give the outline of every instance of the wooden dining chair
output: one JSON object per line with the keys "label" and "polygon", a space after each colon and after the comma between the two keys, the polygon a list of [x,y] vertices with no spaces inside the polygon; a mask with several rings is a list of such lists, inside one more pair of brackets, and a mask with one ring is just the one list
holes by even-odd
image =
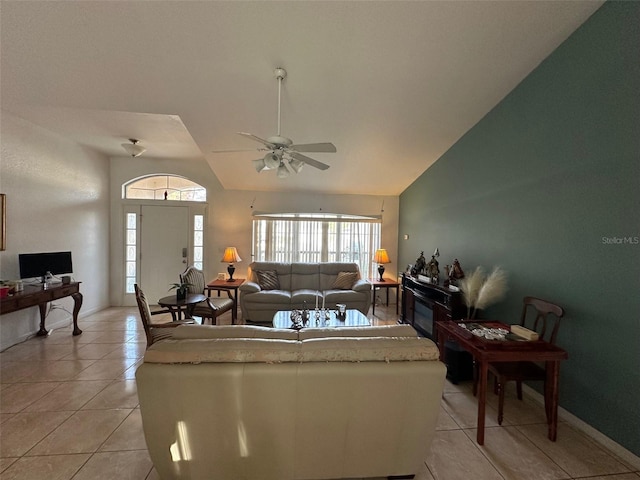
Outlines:
{"label": "wooden dining chair", "polygon": [[203,325],[206,318],[210,318],[212,325],[217,325],[217,317],[230,310],[232,311],[232,323],[236,322],[235,315],[234,300],[232,299],[230,291],[227,291],[228,298],[222,297],[209,297],[205,291],[205,280],[204,273],[193,266],[189,266],[180,276],[180,282],[189,284],[188,288],[188,292],[192,294],[202,294],[207,295],[205,301],[197,303],[190,312],[194,316],[201,317]]}
{"label": "wooden dining chair", "polygon": [[[498,423],[502,425],[503,415],[505,386],[508,381],[516,381],[517,398],[522,401],[522,381],[541,381],[545,383],[544,388],[545,410],[548,422],[550,415],[549,409],[551,404],[549,388],[546,382],[546,369],[544,364],[520,361],[521,362],[503,362],[489,363],[488,369],[495,377],[495,388],[499,397],[498,416]],[[519,325],[539,333],[539,339],[555,345],[560,322],[564,314],[563,308],[550,302],[538,298],[526,296],[523,300],[523,309]]]}
{"label": "wooden dining chair", "polygon": [[158,341],[172,336],[172,329],[180,325],[189,324],[193,324],[193,320],[179,321],[173,321],[165,323],[153,323],[151,317],[154,315],[170,313],[169,309],[154,310],[152,313],[145,295],[141,288],[136,283],[134,286],[136,299],[142,323],[145,331],[147,342],[147,348]]}

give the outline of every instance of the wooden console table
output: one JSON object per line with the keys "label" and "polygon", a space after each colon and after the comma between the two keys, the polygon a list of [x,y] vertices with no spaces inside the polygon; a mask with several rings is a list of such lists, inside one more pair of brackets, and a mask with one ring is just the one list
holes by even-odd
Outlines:
{"label": "wooden console table", "polygon": [[[494,362],[516,362],[521,361],[544,362],[546,370],[546,387],[549,393],[545,397],[545,408],[547,409],[548,437],[551,441],[556,441],[557,435],[559,372],[560,362],[568,358],[566,351],[552,344],[541,340],[528,342],[524,341],[510,341],[488,340],[474,335],[467,329],[460,327],[465,322],[443,321],[436,324],[438,331],[438,344],[440,351],[440,360],[446,363],[445,354],[445,343],[448,339],[456,341],[473,356],[478,365],[477,393],[478,399],[477,432],[477,444],[483,445],[484,441],[486,397],[487,391],[488,364]],[[501,327],[509,330],[511,326],[496,322],[476,321],[472,323],[484,322],[487,327]]]}
{"label": "wooden console table", "polygon": [[38,285],[26,285],[23,290],[0,300],[0,314],[5,314],[35,306],[39,306],[40,316],[40,328],[36,335],[42,336],[47,335],[48,331],[45,328],[46,307],[48,302],[69,296],[73,298],[74,302],[73,315],[73,335],[80,335],[83,331],[77,327],[78,314],[82,305],[83,297],[79,291],[80,281],[67,284],[59,284],[47,285],[46,289],[42,284]]}

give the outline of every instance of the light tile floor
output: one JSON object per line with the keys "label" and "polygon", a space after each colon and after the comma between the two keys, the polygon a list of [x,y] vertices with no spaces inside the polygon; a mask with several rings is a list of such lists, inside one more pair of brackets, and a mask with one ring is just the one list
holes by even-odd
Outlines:
{"label": "light tile floor", "polygon": [[[4,480],[98,480],[102,479],[139,480],[158,478],[147,452],[143,435],[134,376],[145,350],[145,336],[135,308],[111,308],[81,319],[80,326],[85,333],[77,337],[71,336],[71,326],[53,332],[47,337],[36,337],[0,353],[0,476]],[[588,478],[592,480],[640,480],[640,472],[566,423],[560,422],[558,440],[554,443],[547,440],[542,406],[529,399],[519,402],[512,392],[508,392],[503,426],[496,426],[496,397],[489,395],[485,447],[475,443],[476,403],[469,383],[454,385],[447,382],[441,406],[439,421],[431,451],[416,479],[421,480],[493,479],[522,480],[551,480]],[[395,306],[376,306],[376,316],[369,315],[374,324],[387,324],[396,322]],[[220,323],[230,323],[230,313],[220,318]]]}

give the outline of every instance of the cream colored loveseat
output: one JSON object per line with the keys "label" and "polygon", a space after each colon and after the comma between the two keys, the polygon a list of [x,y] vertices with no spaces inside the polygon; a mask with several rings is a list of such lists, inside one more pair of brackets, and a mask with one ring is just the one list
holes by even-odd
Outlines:
{"label": "cream colored loveseat", "polygon": [[136,375],[144,432],[151,458],[161,479],[244,480],[333,479],[410,475],[416,474],[427,456],[436,425],[446,368],[438,359],[438,348],[428,339],[418,337],[409,325],[359,328],[284,330],[239,325],[222,327],[200,326],[176,327],[173,339],[158,341],[148,349]]}
{"label": "cream colored loveseat", "polygon": [[[311,309],[315,308],[316,298],[320,307],[324,301],[326,307],[335,309],[337,303],[346,304],[348,309],[357,309],[366,315],[370,307],[372,298],[372,287],[369,281],[361,277],[357,263],[328,262],[322,263],[296,263],[254,262],[249,265],[247,281],[240,288],[240,303],[243,320],[254,323],[271,324],[275,313],[283,310],[302,309],[305,305]],[[264,288],[258,275],[265,272],[273,272],[277,280],[277,288]],[[353,284],[336,286],[336,282],[341,273],[354,274]]]}

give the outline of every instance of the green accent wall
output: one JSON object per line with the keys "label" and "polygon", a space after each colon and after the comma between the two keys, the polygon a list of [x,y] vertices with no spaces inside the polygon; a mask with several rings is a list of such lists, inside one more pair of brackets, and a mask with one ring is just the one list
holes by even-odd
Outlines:
{"label": "green accent wall", "polygon": [[557,341],[570,355],[561,368],[560,405],[636,455],[640,453],[640,2],[606,2],[600,9],[409,187],[400,195],[399,258],[401,267],[414,262],[423,249],[427,258],[439,247],[441,271],[457,257],[466,273],[481,265],[487,270],[499,264],[509,275],[508,299],[486,310],[484,317],[518,323],[523,296],[530,295],[554,301],[567,310]]}

